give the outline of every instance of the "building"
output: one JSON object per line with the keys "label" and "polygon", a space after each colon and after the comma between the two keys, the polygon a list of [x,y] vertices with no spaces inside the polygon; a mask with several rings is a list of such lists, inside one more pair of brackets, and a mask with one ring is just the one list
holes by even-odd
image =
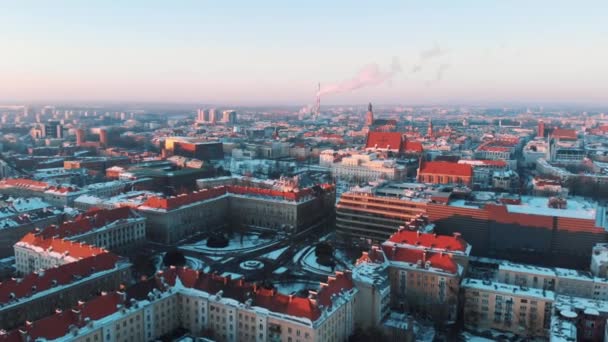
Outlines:
{"label": "building", "polygon": [[166,158],[174,155],[202,160],[208,160],[223,159],[223,152],[222,143],[217,141],[196,141],[188,138],[170,137],[161,141],[161,148],[162,156]]}
{"label": "building", "polygon": [[336,206],[336,232],[343,238],[349,240],[357,240],[361,239],[376,242],[381,242],[386,240],[402,226],[406,225],[409,221],[421,218],[426,212],[426,201],[416,198],[411,199],[385,196],[369,191],[359,191],[355,190],[342,194]]}
{"label": "building", "polygon": [[40,319],[53,313],[57,308],[66,309],[77,304],[81,300],[87,300],[100,291],[117,290],[121,284],[129,283],[131,272],[129,263],[122,260],[112,253],[106,252],[95,255],[92,254],[76,261],[47,269],[43,272],[31,273],[19,279],[11,279],[0,283],[0,326],[4,329],[13,329],[25,323]]}
{"label": "building", "polygon": [[[357,315],[356,306],[358,291],[349,272],[337,273],[320,286],[319,290],[310,292],[308,297],[281,294],[273,288],[267,288],[237,280],[187,269],[171,268],[158,273],[156,277],[138,284],[127,290],[105,294],[90,301],[80,303],[71,310],[60,312],[12,331],[3,331],[0,338],[56,339],[69,338],[77,341],[128,340],[153,340],[182,327],[195,336],[207,335],[217,341],[337,341],[346,340],[354,330]],[[50,327],[43,330],[37,327]]]}
{"label": "building", "polygon": [[461,285],[464,294],[463,313],[465,327],[478,331],[490,329],[511,332],[519,336],[538,337],[548,337],[551,324],[552,310],[556,297],[553,291],[543,290],[499,283],[488,280],[482,280],[470,278],[464,278]]}
{"label": "building", "polygon": [[374,123],[374,116],[371,103],[369,103],[368,108],[368,110],[365,117],[365,126],[372,126]]}
{"label": "building", "polygon": [[4,200],[0,200],[0,258],[8,257],[13,255],[13,245],[20,240],[23,236],[37,228],[59,223],[63,221],[64,217],[64,213],[38,197],[31,197],[27,198],[11,198]]}
{"label": "building", "polygon": [[444,201],[432,201],[426,204],[426,213],[438,233],[443,234],[462,233],[463,237],[473,245],[473,255],[507,259],[527,263],[545,262],[545,266],[555,266],[577,268],[588,267],[592,249],[595,244],[606,241],[608,222],[606,215],[606,208],[594,202],[578,197],[571,197],[565,199],[530,196],[500,195],[484,192],[474,192],[467,195],[453,193]]}
{"label": "building", "polygon": [[421,164],[419,168],[417,178],[420,183],[441,184],[450,184],[471,186],[473,177],[473,169],[470,164],[457,163],[453,163],[441,161],[421,161]]}
{"label": "building", "polygon": [[105,249],[50,236],[48,237],[42,235],[38,232],[27,234],[18,242],[14,245],[15,259],[15,266],[18,274],[23,275],[52,268],[81,260],[96,255],[107,253]]}
{"label": "building", "polygon": [[[401,231],[379,246],[374,245],[369,252],[364,252],[362,256],[357,260],[357,264],[366,263],[381,264],[388,268],[391,292],[391,307],[432,316],[436,321],[444,323],[455,320],[457,316],[458,300],[460,281],[464,274],[470,248],[457,237],[442,237],[424,234],[420,236],[417,232]],[[464,257],[459,260],[453,256],[452,250]]]}
{"label": "building", "polygon": [[63,127],[60,123],[59,121],[49,121],[44,124],[44,136],[48,138],[53,138],[62,139],[64,135],[63,134]]}
{"label": "building", "polygon": [[285,191],[281,189],[268,189],[250,186],[234,185],[220,186],[171,197],[151,196],[138,209],[147,219],[148,237],[158,242],[173,243],[193,233],[214,230],[224,227],[231,229],[242,227],[260,227],[291,232],[300,232],[326,219],[333,210],[335,202],[335,188],[327,183],[312,187]]}
{"label": "building", "polygon": [[379,179],[392,180],[402,180],[406,175],[407,171],[406,167],[397,163],[396,159],[388,158],[380,158],[379,154],[373,152],[343,151],[326,150],[321,152],[320,157],[320,165],[329,168],[333,178],[358,183],[363,182],[374,181]]}
{"label": "building", "polygon": [[608,320],[608,302],[576,297],[557,295],[554,305],[554,316],[562,317],[562,321],[566,321],[575,327],[569,331],[571,336],[574,333],[576,337],[573,341],[600,341],[605,340],[606,321]]}
{"label": "building", "polygon": [[608,243],[597,243],[593,248],[591,257],[590,270],[594,276],[599,277],[608,278]]}
{"label": "building", "polygon": [[54,237],[89,244],[117,252],[125,253],[133,250],[144,242],[146,237],[146,219],[132,208],[126,206],[109,209],[91,209],[70,221],[66,221],[59,225],[52,225],[47,227],[40,232],[40,235],[44,237]]}
{"label": "building", "polygon": [[236,124],[237,122],[237,112],[234,110],[224,110],[222,113],[222,121],[223,123],[232,124]]}

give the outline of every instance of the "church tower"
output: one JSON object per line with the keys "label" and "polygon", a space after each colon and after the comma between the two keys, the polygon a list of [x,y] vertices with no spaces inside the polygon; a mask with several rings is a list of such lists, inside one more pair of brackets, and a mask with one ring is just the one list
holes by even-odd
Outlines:
{"label": "church tower", "polygon": [[374,118],[373,114],[372,105],[373,104],[369,103],[368,108],[368,110],[366,114],[365,123],[366,126],[372,126],[374,122]]}

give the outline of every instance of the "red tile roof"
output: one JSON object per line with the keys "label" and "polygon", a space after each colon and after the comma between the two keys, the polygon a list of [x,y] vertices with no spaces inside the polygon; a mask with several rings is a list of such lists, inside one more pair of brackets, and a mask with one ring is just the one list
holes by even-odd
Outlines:
{"label": "red tile roof", "polygon": [[403,143],[404,141],[402,133],[396,132],[380,132],[370,131],[367,137],[366,148],[375,149],[373,148],[382,149],[389,149],[399,151],[401,152],[403,148]]}
{"label": "red tile roof", "polygon": [[434,249],[466,252],[468,244],[460,236],[440,235],[425,233],[421,233],[404,229],[403,229],[394,234],[386,241],[396,243],[429,248]]}
{"label": "red tile roof", "polygon": [[555,128],[551,134],[552,137],[561,139],[572,140],[577,140],[577,135],[576,130],[572,129],[567,129]]}
{"label": "red tile roof", "polygon": [[118,311],[117,306],[123,303],[121,294],[114,292],[110,294],[103,294],[89,301],[64,312],[59,311],[52,315],[36,321],[21,328],[32,340],[39,338],[49,339],[54,339],[62,337],[70,333],[70,327],[76,327],[80,328],[86,325],[85,318],[92,320],[97,320],[112,314]]}
{"label": "red tile roof", "polygon": [[136,217],[138,215],[129,207],[118,207],[120,208],[108,209],[102,209],[94,208],[78,216],[72,221],[67,221],[58,226],[53,225],[46,228],[40,234],[45,237],[53,237],[53,236],[61,238],[78,235],[91,231],[91,230],[103,227],[115,221]]}
{"label": "red tile roof", "polygon": [[472,177],[473,171],[471,165],[454,163],[439,161],[432,161],[428,162],[424,162],[419,170],[419,174],[430,174],[447,175],[465,177]]}
{"label": "red tile roof", "polygon": [[423,152],[423,146],[421,142],[415,141],[411,141],[407,140],[404,146],[404,151],[406,152],[415,153],[419,153]]}
{"label": "red tile roof", "polygon": [[28,246],[41,248],[45,251],[51,251],[55,253],[61,254],[78,259],[82,259],[108,252],[105,249],[89,245],[62,239],[60,238],[46,237],[40,234],[32,233],[28,233],[16,244],[27,248]]}
{"label": "red tile roof", "polygon": [[44,182],[37,181],[29,179],[21,178],[8,178],[3,180],[3,183],[10,186],[26,188],[36,188],[39,190],[43,190],[49,187],[48,183]]}
{"label": "red tile roof", "polygon": [[0,283],[0,304],[6,304],[13,300],[27,297],[32,295],[55,287],[72,283],[78,279],[87,277],[97,272],[108,270],[114,268],[119,258],[111,253],[107,252],[101,254],[57,267],[45,270],[43,272],[30,274],[21,279],[11,279],[4,282]]}
{"label": "red tile roof", "polygon": [[396,246],[383,245],[382,248],[386,257],[391,261],[408,263],[414,265],[421,261],[421,265],[424,266],[427,261],[430,262],[430,267],[442,270],[443,271],[454,274],[458,272],[458,267],[456,263],[449,254],[445,253],[425,251],[420,249],[407,248]]}
{"label": "red tile roof", "polygon": [[235,280],[217,275],[197,271],[186,268],[178,268],[172,267],[158,273],[156,277],[165,281],[169,286],[174,286],[178,277],[184,286],[201,290],[211,294],[215,294],[222,290],[222,296],[244,302],[251,298],[253,306],[258,306],[276,312],[299,317],[307,318],[313,321],[321,317],[321,310],[320,306],[327,307],[331,306],[331,298],[342,291],[352,289],[354,286],[350,272],[337,272],[335,277],[328,277],[328,282],[321,285],[320,289],[316,294],[316,304],[314,299],[288,295],[277,292],[275,288],[264,288],[251,283],[245,282],[241,279]]}

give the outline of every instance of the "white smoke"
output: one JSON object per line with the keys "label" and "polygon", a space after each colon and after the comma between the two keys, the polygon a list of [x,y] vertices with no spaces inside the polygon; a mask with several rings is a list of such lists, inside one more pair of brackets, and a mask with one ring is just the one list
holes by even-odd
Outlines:
{"label": "white smoke", "polygon": [[353,78],[339,82],[322,86],[320,90],[317,94],[318,96],[330,94],[334,94],[347,92],[370,86],[379,85],[392,80],[397,74],[401,72],[401,66],[397,58],[394,58],[388,70],[382,70],[380,66],[376,63],[369,64],[363,67]]}

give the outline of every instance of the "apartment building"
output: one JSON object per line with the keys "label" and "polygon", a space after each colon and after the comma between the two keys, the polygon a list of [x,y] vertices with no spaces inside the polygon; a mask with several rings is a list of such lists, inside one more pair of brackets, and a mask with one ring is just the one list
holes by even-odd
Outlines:
{"label": "apartment building", "polygon": [[421,234],[417,232],[400,231],[380,246],[373,246],[369,252],[364,252],[356,264],[369,263],[385,265],[388,270],[391,292],[391,306],[398,308],[431,316],[441,322],[456,320],[460,283],[466,268],[470,246],[458,237],[442,237],[431,234]]}
{"label": "apartment building", "polygon": [[46,237],[57,237],[72,241],[76,241],[96,246],[116,252],[126,252],[140,245],[145,241],[146,233],[146,218],[130,207],[120,207],[109,209],[91,209],[70,221],[63,222],[62,224],[49,226],[43,229],[40,234]]}
{"label": "apartment building", "polygon": [[[318,291],[311,291],[307,298],[278,293],[275,289],[262,287],[242,281],[182,268],[170,268],[126,290],[103,295],[85,303],[80,303],[70,311],[60,312],[12,331],[0,331],[0,339],[5,338],[8,342],[23,337],[33,340],[40,338],[51,339],[67,338],[77,341],[119,341],[152,340],[182,327],[195,336],[205,336],[217,341],[290,341],[294,342],[317,341],[344,341],[354,330],[358,290],[354,287],[351,274],[338,272],[321,285]],[[51,325],[50,329],[38,328]]]}
{"label": "apartment building", "polygon": [[465,327],[476,330],[496,329],[497,330],[511,332],[520,336],[537,337],[548,337],[551,324],[552,310],[556,297],[554,291],[544,290],[477,279],[464,278],[461,285],[464,294],[463,313]]}

